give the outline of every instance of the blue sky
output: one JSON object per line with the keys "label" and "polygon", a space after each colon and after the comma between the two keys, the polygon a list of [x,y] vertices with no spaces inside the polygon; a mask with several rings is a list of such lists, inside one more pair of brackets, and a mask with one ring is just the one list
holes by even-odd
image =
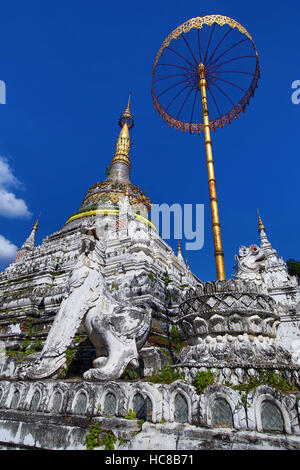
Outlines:
{"label": "blue sky", "polygon": [[[37,238],[38,244],[46,236],[60,229],[70,215],[78,209],[89,186],[105,178],[105,170],[112,159],[119,130],[117,122],[131,92],[135,126],[131,133],[132,182],[142,187],[154,203],[205,204],[205,241],[203,250],[185,252],[193,272],[204,280],[215,279],[215,271],[203,136],[185,134],[168,127],[154,109],[151,97],[151,71],[156,54],[166,36],[175,28],[190,18],[210,14],[222,14],[233,18],[242,24],[253,37],[260,57],[261,76],[255,97],[239,119],[213,134],[213,148],[227,278],[233,273],[234,255],[242,244],[258,243],[256,207],[259,208],[272,245],[285,260],[291,257],[300,260],[299,235],[299,131],[300,105],[291,104],[292,82],[300,79],[299,26],[300,5],[295,0],[271,6],[269,1],[193,1],[177,2],[166,0],[114,2],[56,0],[42,2],[30,1],[11,1],[1,5],[0,30],[1,48],[0,77],[6,84],[6,105],[0,105],[0,148],[2,179],[0,174],[0,196],[5,197],[6,206],[0,204],[0,235],[18,247],[28,235],[38,214],[42,212]],[[4,268],[10,262],[2,259],[0,267]],[[171,239],[170,244],[175,249],[177,242]],[[11,201],[11,211],[6,205]]]}

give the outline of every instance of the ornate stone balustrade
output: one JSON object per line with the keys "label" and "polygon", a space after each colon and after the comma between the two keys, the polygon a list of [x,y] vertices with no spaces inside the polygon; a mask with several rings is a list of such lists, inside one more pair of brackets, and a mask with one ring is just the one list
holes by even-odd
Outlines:
{"label": "ornate stone balustrade", "polygon": [[257,336],[261,335],[276,338],[276,329],[279,319],[275,309],[276,302],[269,296],[262,292],[256,285],[247,283],[240,281],[228,280],[230,281],[218,281],[201,284],[195,289],[191,289],[187,292],[185,300],[180,306],[180,325],[185,332],[188,340],[193,342],[197,338],[204,338],[208,335],[221,335],[230,334],[234,336],[247,333],[248,335]]}
{"label": "ornate stone balustrade", "polygon": [[179,362],[181,369],[185,367],[206,367],[249,368],[254,367],[254,369],[265,367],[277,368],[292,366],[291,354],[280,345],[276,338],[276,334],[280,319],[276,311],[276,302],[257,285],[238,280],[229,280],[203,283],[195,289],[189,289],[184,300],[180,306],[178,323],[185,335],[189,345],[181,350],[179,357]]}

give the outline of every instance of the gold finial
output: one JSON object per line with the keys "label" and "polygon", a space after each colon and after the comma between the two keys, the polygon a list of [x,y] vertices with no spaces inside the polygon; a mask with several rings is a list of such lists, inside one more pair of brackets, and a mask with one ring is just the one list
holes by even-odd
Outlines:
{"label": "gold finial", "polygon": [[258,208],[257,210],[258,214],[258,223],[259,221],[258,231],[261,232],[262,230],[265,231],[265,227],[264,226],[261,218],[259,212]]}
{"label": "gold finial", "polygon": [[204,77],[206,73],[206,68],[205,66],[201,61],[200,64],[199,64],[197,69],[197,73],[200,79]]}
{"label": "gold finial", "polygon": [[178,240],[177,252],[180,253],[181,253],[181,250],[180,241]]}
{"label": "gold finial", "polygon": [[110,167],[111,168],[115,163],[120,162],[126,164],[130,169],[131,167],[129,155],[130,148],[131,144],[129,132],[129,128],[133,127],[133,119],[130,108],[130,97],[129,95],[128,103],[126,108],[119,121],[119,124],[122,128],[119,135],[116,145],[116,151]]}
{"label": "gold finial", "polygon": [[42,213],[40,213],[33,227],[33,231],[34,229],[36,232],[38,225],[39,221],[41,214]]}
{"label": "gold finial", "polygon": [[130,107],[130,102],[131,94],[129,94],[129,96],[127,106],[125,110],[119,120],[119,124],[121,128],[123,127],[125,123],[127,124],[128,128],[129,129],[133,127],[134,123],[134,122]]}

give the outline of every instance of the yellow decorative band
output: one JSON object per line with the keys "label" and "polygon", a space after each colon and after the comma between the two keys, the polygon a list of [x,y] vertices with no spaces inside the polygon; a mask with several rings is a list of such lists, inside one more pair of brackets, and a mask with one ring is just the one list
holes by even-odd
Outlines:
{"label": "yellow decorative band", "polygon": [[148,225],[152,228],[157,231],[157,229],[153,223],[147,219],[142,216],[138,214],[135,214],[135,218],[140,221],[147,224]]}
{"label": "yellow decorative band", "polygon": [[[117,215],[120,211],[116,209],[96,209],[98,210],[93,210],[80,213],[81,214],[76,214],[72,216],[67,220],[66,224],[74,220],[84,217],[92,215],[100,214]],[[140,221],[146,224],[152,228],[157,231],[157,230],[154,224],[150,221],[144,217],[138,214],[135,214],[135,218]]]}
{"label": "yellow decorative band", "polygon": [[112,165],[117,162],[125,163],[131,170],[131,164],[128,156],[126,155],[119,154],[115,156],[112,161],[111,164]]}

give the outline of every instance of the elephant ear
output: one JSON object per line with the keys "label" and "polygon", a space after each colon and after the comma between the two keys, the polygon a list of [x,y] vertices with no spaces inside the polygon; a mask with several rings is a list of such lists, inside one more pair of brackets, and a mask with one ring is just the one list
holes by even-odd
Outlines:
{"label": "elephant ear", "polygon": [[137,308],[139,307],[132,308],[128,307],[124,307],[115,312],[110,319],[110,323],[115,333],[119,336],[127,337],[129,339],[134,338],[137,340],[145,335],[150,330],[151,322],[152,318],[150,308],[147,306],[142,306],[145,308]]}
{"label": "elephant ear", "polygon": [[248,255],[248,254],[250,250],[248,247],[242,246],[239,249],[239,257],[243,257],[247,255]]}

